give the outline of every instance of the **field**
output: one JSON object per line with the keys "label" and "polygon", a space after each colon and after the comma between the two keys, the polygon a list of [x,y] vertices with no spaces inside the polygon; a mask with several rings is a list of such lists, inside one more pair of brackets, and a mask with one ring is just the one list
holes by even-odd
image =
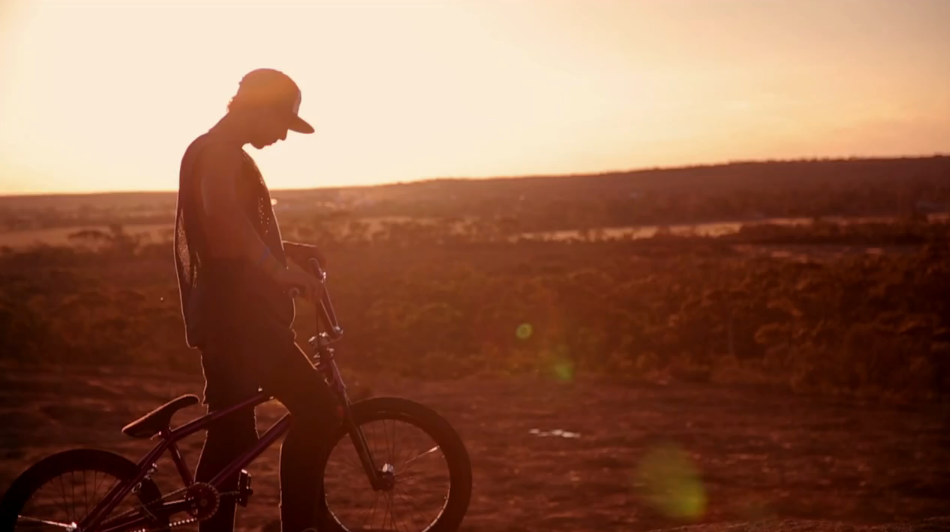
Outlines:
{"label": "field", "polygon": [[[792,397],[763,390],[703,385],[618,385],[592,379],[569,383],[524,378],[486,379],[423,383],[379,376],[357,379],[374,394],[406,396],[436,408],[457,427],[467,444],[473,460],[475,494],[463,531],[649,530],[698,523],[758,522],[773,530],[805,530],[782,520],[815,520],[869,525],[884,522],[917,522],[947,514],[947,495],[950,491],[950,437],[946,407],[900,407],[802,396]],[[103,447],[136,459],[148,449],[148,441],[128,439],[118,432],[121,425],[179,393],[200,393],[201,381],[193,375],[86,371],[40,372],[11,370],[0,375],[3,410],[0,440],[4,453],[0,484],[5,486],[24,465],[54,451],[77,446]],[[271,449],[251,469],[257,493],[250,506],[239,514],[240,531],[277,531],[276,449]],[[268,426],[282,412],[278,404],[259,408],[259,425]],[[174,468],[168,459],[160,463],[160,477],[170,488]],[[186,457],[193,465],[201,444],[198,436],[186,448]],[[579,437],[538,436],[557,429],[577,433]],[[194,406],[178,415],[179,422],[202,412]],[[647,493],[669,489],[653,503]],[[643,471],[657,471],[661,476],[651,477]]]}
{"label": "field", "polygon": [[[462,530],[648,530],[690,526],[705,530],[950,530],[950,271],[950,157],[918,159],[764,162],[586,176],[431,182],[365,188],[274,192],[284,239],[317,243],[329,258],[330,289],[346,332],[340,360],[358,396],[395,395],[416,399],[442,412],[459,429],[472,455],[476,491]],[[197,353],[185,347],[169,239],[176,198],[170,193],[0,198],[0,491],[28,464],[56,450],[79,446],[104,447],[135,459],[148,444],[119,434],[120,426],[178,394],[202,391]],[[276,532],[276,448],[253,467],[257,496],[239,518],[243,530]],[[299,304],[295,328],[300,339],[312,334],[312,306]],[[278,418],[278,404],[258,409],[262,427]],[[193,466],[200,437],[186,449]],[[174,467],[162,463],[164,488]],[[192,407],[176,419],[200,414]]]}

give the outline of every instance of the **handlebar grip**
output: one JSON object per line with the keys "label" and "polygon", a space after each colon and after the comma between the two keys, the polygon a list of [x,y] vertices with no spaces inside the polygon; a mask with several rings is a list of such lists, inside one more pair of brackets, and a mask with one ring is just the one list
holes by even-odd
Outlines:
{"label": "handlebar grip", "polygon": [[[314,258],[310,258],[308,261],[312,274],[316,277],[322,281],[325,281],[326,275],[321,266],[318,260]],[[292,298],[298,298],[301,294],[301,290],[295,287],[288,290],[288,294]]]}
{"label": "handlebar grip", "polygon": [[326,275],[318,259],[314,258],[309,258],[308,261],[312,274],[322,281],[326,279]]}

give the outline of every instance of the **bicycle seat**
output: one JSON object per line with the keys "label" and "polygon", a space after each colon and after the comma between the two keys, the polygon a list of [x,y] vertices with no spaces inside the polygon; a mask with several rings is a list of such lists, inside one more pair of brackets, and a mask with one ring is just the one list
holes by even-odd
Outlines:
{"label": "bicycle seat", "polygon": [[199,399],[196,395],[187,394],[179,397],[161,406],[122,428],[122,432],[127,435],[134,438],[150,438],[169,427],[171,418],[178,410],[194,405],[199,403]]}

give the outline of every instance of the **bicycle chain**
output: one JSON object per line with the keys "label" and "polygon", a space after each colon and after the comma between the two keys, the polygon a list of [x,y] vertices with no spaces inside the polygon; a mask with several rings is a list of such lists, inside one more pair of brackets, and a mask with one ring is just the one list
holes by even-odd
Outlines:
{"label": "bicycle chain", "polygon": [[[169,498],[186,492],[194,486],[182,488],[168,493],[159,498],[146,504],[139,503],[137,508],[112,516],[101,523],[99,527],[104,527],[110,523],[122,518],[129,517],[138,512],[154,519],[156,517],[149,508],[165,503]],[[169,529],[188,525],[201,521],[200,518],[190,517],[182,520],[171,522],[166,526],[150,527],[134,529],[130,532],[162,532]],[[217,495],[219,500],[225,497],[238,497],[242,493],[239,491],[230,491],[226,492],[219,492]]]}
{"label": "bicycle chain", "polygon": [[[182,520],[170,522],[167,527],[155,528],[148,528],[138,529],[132,532],[162,532],[169,529],[176,528],[196,523],[202,521],[202,519],[191,517]],[[233,491],[229,492],[222,492],[218,494],[220,498],[231,496],[236,497],[240,495],[240,491]]]}
{"label": "bicycle chain", "polygon": [[[132,532],[163,532],[170,529],[190,525],[201,521],[201,519],[192,517],[181,520],[170,522],[167,527],[151,528],[142,528],[133,530]],[[223,492],[218,495],[221,497],[233,496],[236,497],[241,493],[237,491],[230,492]]]}

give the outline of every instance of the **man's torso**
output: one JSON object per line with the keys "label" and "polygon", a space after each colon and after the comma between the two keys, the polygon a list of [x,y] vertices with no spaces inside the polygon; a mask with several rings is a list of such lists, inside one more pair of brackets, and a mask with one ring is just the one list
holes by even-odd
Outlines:
{"label": "man's torso", "polygon": [[[200,162],[202,151],[217,140],[207,133],[196,139],[186,151],[181,164],[175,241],[177,270],[188,344],[198,348],[217,333],[219,328],[276,327],[286,330],[294,320],[293,300],[249,260],[216,252],[215,245],[221,236],[211,231],[203,204]],[[234,156],[242,158],[241,171],[234,177],[235,199],[242,212],[274,256],[285,261],[278,225],[271,205],[269,193],[256,164],[242,149],[234,149]]]}

